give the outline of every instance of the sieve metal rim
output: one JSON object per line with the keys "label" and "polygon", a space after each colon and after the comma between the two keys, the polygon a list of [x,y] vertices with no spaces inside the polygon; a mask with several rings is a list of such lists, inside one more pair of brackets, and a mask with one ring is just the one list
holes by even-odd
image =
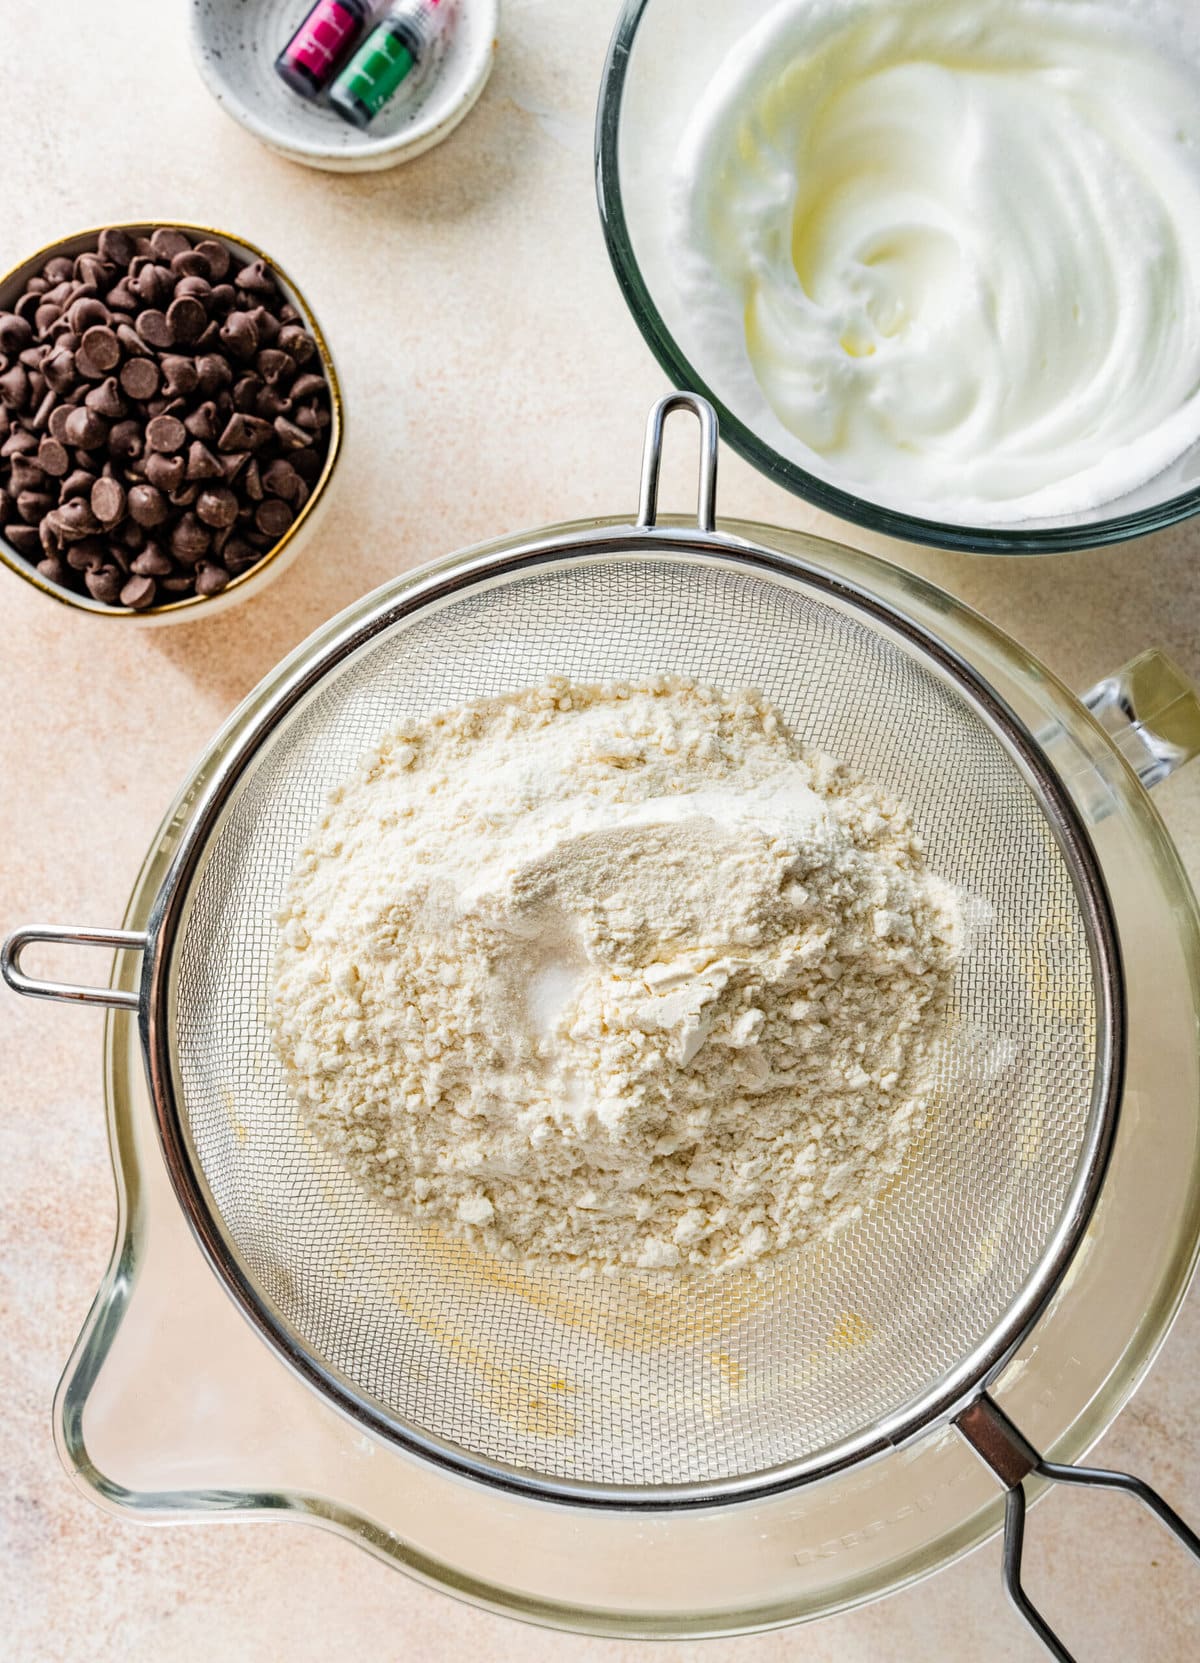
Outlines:
{"label": "sieve metal rim", "polygon": [[[294,669],[241,735],[201,793],[152,912],[143,967],[140,1019],[156,1122],[172,1186],[204,1254],[243,1314],[292,1369],[354,1421],[414,1454],[476,1481],[547,1500],[602,1508],[668,1510],[756,1499],[817,1479],[911,1441],[976,1401],[1026,1338],[1065,1275],[1099,1196],[1117,1123],[1123,1070],[1125,1018],[1119,946],[1106,886],[1083,821],[1033,736],[991,686],[951,649],[896,608],[815,564],[703,526],[700,530],[656,526],[653,499],[643,523],[532,540],[499,554],[458,557],[383,593],[376,608],[327,643],[311,661],[301,652]],[[860,613],[916,649],[962,692],[1011,756],[1034,794],[1067,863],[1085,921],[1100,1004],[1100,1036],[1087,1134],[1067,1205],[1043,1254],[1003,1319],[949,1375],[902,1410],[818,1456],[731,1478],[675,1485],[603,1484],[546,1476],[477,1455],[406,1422],[312,1354],[296,1330],[243,1271],[192,1151],[176,1098],[172,1049],[173,948],[204,853],[244,770],[276,725],[333,670],[390,625],[470,588],[480,590],[535,568],[623,558],[686,561],[763,573],[800,583]]]}

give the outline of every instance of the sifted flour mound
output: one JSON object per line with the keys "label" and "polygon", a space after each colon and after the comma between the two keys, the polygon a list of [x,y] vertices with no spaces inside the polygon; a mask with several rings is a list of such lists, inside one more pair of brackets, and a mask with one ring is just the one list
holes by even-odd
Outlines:
{"label": "sifted flour mound", "polygon": [[280,919],[273,1016],[278,1053],[300,1109],[319,1137],[374,1191],[414,1215],[509,1258],[565,1262],[581,1270],[731,1268],[848,1224],[897,1170],[924,1113],[936,1037],[958,947],[958,912],[952,892],[929,873],[903,809],[798,742],[763,698],[665,677],[644,685],[546,685],[400,726],[339,791],[294,873]]}

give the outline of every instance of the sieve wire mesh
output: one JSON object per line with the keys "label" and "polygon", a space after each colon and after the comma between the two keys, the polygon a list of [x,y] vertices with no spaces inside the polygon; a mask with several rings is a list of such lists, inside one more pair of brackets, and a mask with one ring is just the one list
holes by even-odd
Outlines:
{"label": "sieve wire mesh", "polygon": [[[516,571],[401,618],[325,675],[255,752],[205,849],[172,950],[175,1109],[243,1277],[276,1307],[306,1353],[344,1376],[353,1392],[420,1433],[531,1474],[601,1485],[703,1485],[821,1456],[923,1395],[993,1333],[1038,1263],[1064,1212],[1085,1145],[1095,1085],[1100,1008],[1089,940],[1071,871],[1033,789],[970,699],[915,649],[884,634],[864,615],[793,578],[665,554],[579,559]],[[266,1026],[277,907],[292,866],[330,791],[397,720],[534,683],[553,671],[586,681],[666,672],[763,689],[805,741],[844,760],[908,803],[934,869],[962,890],[971,934],[946,1022],[933,1114],[904,1168],[872,1210],[842,1235],[747,1272],[710,1280],[578,1279],[565,1270],[510,1265],[415,1225],[366,1193],[307,1135],[290,1101]]]}

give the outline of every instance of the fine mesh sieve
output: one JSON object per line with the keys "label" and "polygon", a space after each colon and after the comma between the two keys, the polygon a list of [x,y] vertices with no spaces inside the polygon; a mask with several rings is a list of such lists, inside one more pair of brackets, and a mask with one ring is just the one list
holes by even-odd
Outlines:
{"label": "fine mesh sieve", "polygon": [[[1104,998],[1075,871],[1037,790],[975,704],[915,651],[798,581],[666,549],[650,558],[630,550],[529,567],[458,592],[392,623],[330,673],[258,747],[205,846],[171,948],[167,987],[172,1011],[171,1082],[182,1133],[235,1259],[309,1350],[390,1415],[491,1462],[589,1485],[699,1485],[822,1459],[933,1386],[988,1338],[1021,1293],[1057,1230],[1096,1138],[1095,1106],[1107,1090]],[[372,1198],[302,1129],[265,1025],[278,910],[290,872],[330,791],[396,721],[536,682],[550,669],[583,680],[644,677],[666,668],[732,687],[759,686],[808,742],[845,760],[910,804],[935,869],[963,893],[972,937],[946,1023],[934,1112],[923,1140],[881,1203],[833,1242],[738,1275],[690,1283],[578,1278],[565,1269],[515,1267],[445,1240]]]}
{"label": "fine mesh sieve", "polygon": [[[142,994],[87,994],[140,1009],[159,1126],[175,1187],[214,1265],[251,1319],[303,1374],[371,1428],[471,1475],[552,1498],[616,1506],[667,1506],[732,1500],[823,1475],[953,1416],[1014,1494],[1039,1459],[983,1393],[1056,1288],[1098,1195],[1119,1101],[1123,1023],[1119,957],[1100,871],[1072,804],[1035,742],[973,672],[909,620],[819,569],[715,532],[715,421],[704,401],[676,394],[651,413],[638,526],[528,545],[501,558],[459,559],[389,592],[377,610],[297,665],[205,787],[145,937],[101,936],[145,949]],[[275,1057],[267,1021],[277,908],[294,863],[333,788],[396,722],[563,674],[585,682],[669,672],[762,690],[808,744],[838,757],[908,804],[934,870],[961,893],[970,936],[944,1023],[932,1113],[899,1175],[860,1220],[838,1236],[741,1273],[707,1279],[579,1278],[563,1268],[507,1263],[417,1225],[363,1190],[302,1126]],[[655,524],[663,414],[680,403],[700,414],[704,435],[698,530]],[[15,967],[29,930],[9,943],[5,974],[24,991],[47,992]]]}

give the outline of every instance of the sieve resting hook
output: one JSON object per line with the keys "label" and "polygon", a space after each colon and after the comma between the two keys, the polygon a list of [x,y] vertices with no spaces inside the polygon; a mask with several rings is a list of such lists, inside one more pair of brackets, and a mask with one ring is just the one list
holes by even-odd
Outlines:
{"label": "sieve resting hook", "polygon": [[40,979],[21,970],[21,958],[25,948],[34,943],[58,943],[76,945],[96,945],[132,951],[145,951],[150,941],[145,932],[120,929],[108,930],[46,925],[20,928],[8,936],[0,950],[0,974],[12,990],[25,996],[136,1011],[141,1007],[138,992],[114,987],[93,987]]}
{"label": "sieve resting hook", "polygon": [[637,526],[646,529],[654,527],[657,520],[658,495],[665,419],[675,409],[689,409],[699,420],[701,441],[697,506],[697,522],[700,530],[712,533],[715,529],[716,480],[718,453],[718,424],[715,410],[709,401],[694,393],[682,391],[665,396],[653,406],[648,417],[643,451]]}
{"label": "sieve resting hook", "polygon": [[1004,1586],[1013,1605],[1058,1663],[1077,1662],[1025,1592],[1021,1578],[1027,1500],[1023,1481],[1031,1472],[1053,1482],[1114,1490],[1131,1495],[1155,1515],[1196,1559],[1200,1561],[1200,1538],[1151,1486],[1131,1474],[1104,1469],[1061,1464],[1045,1460],[986,1393],[957,1417],[955,1425],[983,1461],[1007,1489],[1003,1562]]}

